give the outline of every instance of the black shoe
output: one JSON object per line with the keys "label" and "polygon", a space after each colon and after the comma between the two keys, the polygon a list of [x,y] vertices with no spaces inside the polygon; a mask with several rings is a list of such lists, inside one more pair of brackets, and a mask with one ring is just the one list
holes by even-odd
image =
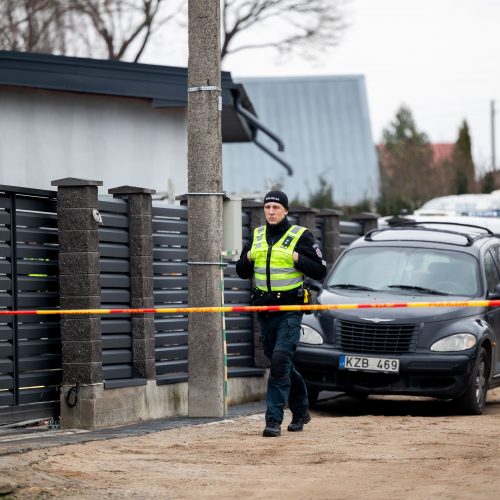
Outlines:
{"label": "black shoe", "polygon": [[266,422],[266,426],[263,432],[263,437],[279,437],[281,434],[281,428],[280,424],[272,420]]}
{"label": "black shoe", "polygon": [[304,415],[299,417],[293,416],[291,423],[288,425],[287,430],[291,432],[298,432],[303,430],[304,424],[310,423],[311,419],[309,412],[306,412]]}

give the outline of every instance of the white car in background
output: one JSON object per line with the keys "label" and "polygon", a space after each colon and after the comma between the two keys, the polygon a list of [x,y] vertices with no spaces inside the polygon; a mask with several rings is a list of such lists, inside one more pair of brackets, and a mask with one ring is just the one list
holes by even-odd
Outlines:
{"label": "white car in background", "polygon": [[[408,215],[403,218],[417,222],[439,222],[471,225],[485,228],[490,230],[495,236],[500,237],[500,216],[494,217],[480,216],[482,217],[472,216],[444,215]],[[378,227],[381,229],[389,226],[393,216],[383,217],[378,220]]]}
{"label": "white car in background", "polygon": [[[472,194],[454,195],[439,197],[428,201],[419,209],[414,211],[411,215],[398,216],[395,218],[402,217],[418,222],[429,221],[473,225],[483,227],[492,231],[496,236],[500,236],[500,190],[496,190],[489,194]],[[388,221],[394,217],[392,215],[387,217],[383,217],[378,220],[378,227],[383,228],[389,225]]]}
{"label": "white car in background", "polygon": [[414,215],[458,215],[488,217],[496,217],[500,216],[500,189],[487,194],[465,194],[444,196],[432,199],[427,202],[420,208],[414,211]]}

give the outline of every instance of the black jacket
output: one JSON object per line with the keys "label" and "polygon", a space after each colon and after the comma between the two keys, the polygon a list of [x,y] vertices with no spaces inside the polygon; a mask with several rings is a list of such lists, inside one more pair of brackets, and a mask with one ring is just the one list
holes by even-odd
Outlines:
{"label": "black jacket", "polygon": [[[322,280],[326,273],[326,264],[310,230],[306,230],[300,237],[294,249],[299,255],[298,261],[294,267],[306,276],[316,280]],[[257,305],[266,304],[299,304],[304,303],[303,297],[298,290],[293,290],[289,292],[282,292],[278,294],[276,292],[262,293],[255,289],[253,292],[252,302]],[[239,277],[243,279],[248,279],[253,277],[254,271],[254,262],[248,261],[247,254],[253,243],[253,231],[250,237],[243,249],[239,259],[236,264],[236,271]],[[266,239],[269,246],[271,246],[278,242],[281,238],[291,226],[291,224],[286,216],[283,221],[276,225],[267,224],[266,231]]]}

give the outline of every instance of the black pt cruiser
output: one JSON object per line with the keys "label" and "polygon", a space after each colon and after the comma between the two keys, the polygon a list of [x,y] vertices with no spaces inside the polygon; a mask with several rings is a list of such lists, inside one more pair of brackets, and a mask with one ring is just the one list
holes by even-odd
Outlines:
{"label": "black pt cruiser", "polygon": [[[320,390],[332,390],[363,397],[371,394],[418,395],[454,400],[462,413],[481,414],[485,406],[487,390],[500,384],[500,351],[497,347],[497,339],[500,335],[500,308],[476,306],[470,307],[416,307],[324,310],[303,317],[301,340],[293,361],[306,380],[311,406],[316,403]],[[407,222],[402,225],[372,231],[349,246],[326,277],[318,297],[318,302],[324,304],[443,302],[500,298],[500,239],[486,228],[461,224],[422,222]]]}

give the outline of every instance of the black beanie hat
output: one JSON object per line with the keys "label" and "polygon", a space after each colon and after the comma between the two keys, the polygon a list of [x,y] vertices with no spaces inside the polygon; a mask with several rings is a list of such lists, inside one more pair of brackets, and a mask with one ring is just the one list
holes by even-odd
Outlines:
{"label": "black beanie hat", "polygon": [[269,202],[275,202],[281,204],[287,211],[288,209],[288,198],[286,194],[284,192],[280,191],[269,191],[264,198],[264,204],[265,204]]}

